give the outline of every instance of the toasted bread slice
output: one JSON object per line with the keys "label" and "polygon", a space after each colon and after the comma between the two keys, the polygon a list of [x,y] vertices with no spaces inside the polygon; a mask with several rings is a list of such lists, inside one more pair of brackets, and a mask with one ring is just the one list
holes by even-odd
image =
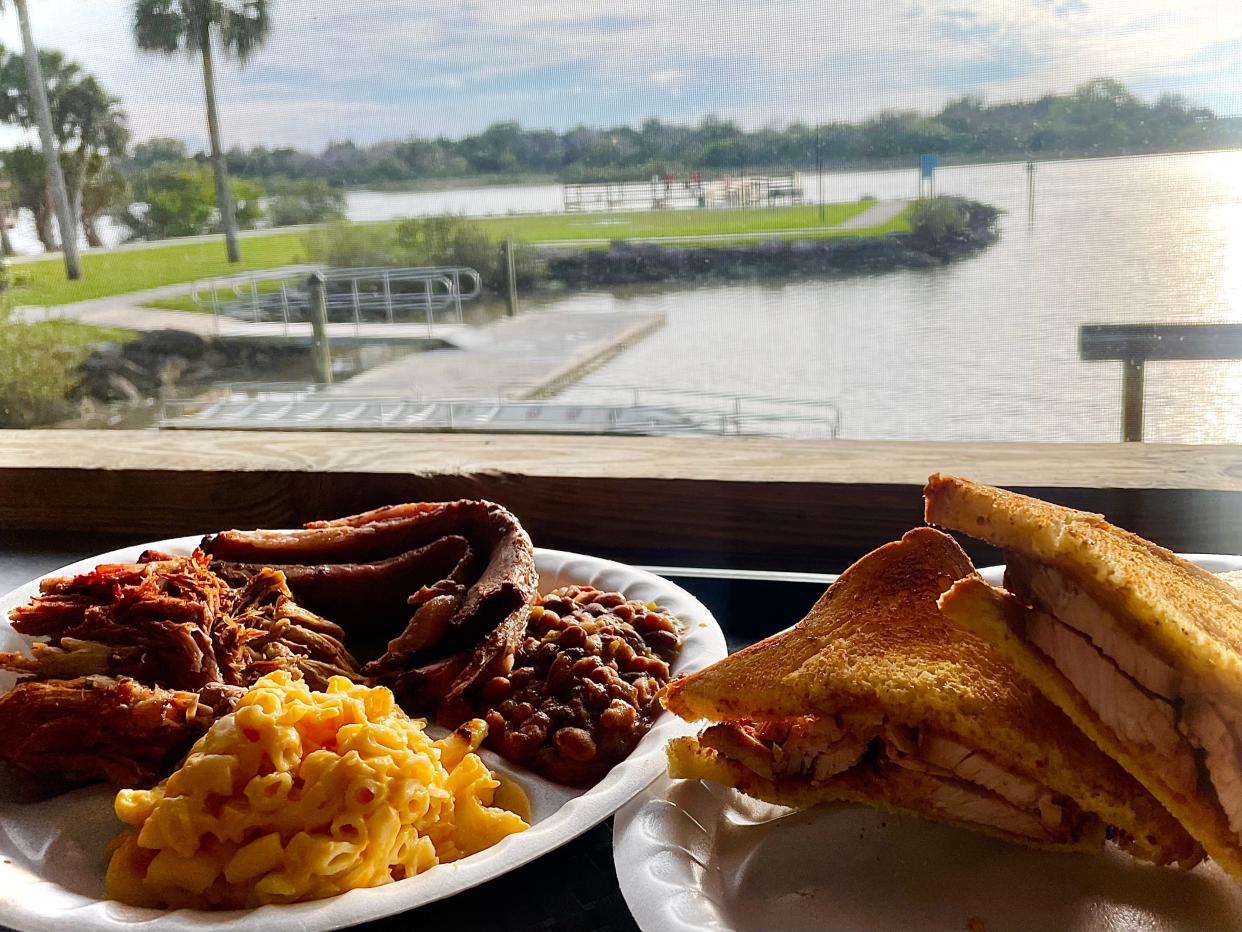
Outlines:
{"label": "toasted bread slice", "polygon": [[1048,657],[1023,636],[1030,619],[1040,613],[1006,591],[993,587],[977,576],[960,580],[939,599],[943,616],[990,643],[1020,673],[1069,716],[1095,744],[1137,778],[1157,798],[1228,872],[1242,880],[1242,866],[1235,836],[1210,797],[1181,793],[1163,779],[1162,761],[1140,760],[1092,710],[1084,698]]}
{"label": "toasted bread slice", "polygon": [[953,529],[1052,566],[1070,578],[1177,671],[1224,707],[1242,706],[1242,593],[1229,582],[1130,532],[1114,526],[1099,515],[1078,511],[968,480],[936,474],[929,479],[925,493],[927,523]]}
{"label": "toasted bread slice", "polygon": [[[662,698],[666,707],[687,720],[705,719],[716,722],[773,721],[815,713],[826,716],[857,710],[879,710],[891,722],[933,728],[983,752],[1001,766],[1064,795],[1132,838],[1131,853],[1162,863],[1195,861],[1199,848],[1166,810],[1114,761],[1101,752],[1071,721],[983,640],[942,618],[935,602],[956,580],[974,573],[969,559],[951,538],[930,528],[920,528],[860,559],[838,579],[796,627],[745,649],[708,668],[669,684]],[[862,798],[863,787],[850,785],[847,774],[833,778],[832,787],[793,791],[798,798]],[[904,782],[890,790],[879,786],[865,801],[878,801],[937,817],[918,805],[918,795],[907,796]],[[673,765],[679,760],[715,761],[719,755],[700,745],[673,745]]]}

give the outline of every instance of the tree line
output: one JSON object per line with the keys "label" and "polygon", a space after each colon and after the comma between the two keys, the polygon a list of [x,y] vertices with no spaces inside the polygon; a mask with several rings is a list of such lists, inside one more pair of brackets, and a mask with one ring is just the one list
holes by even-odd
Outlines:
{"label": "tree line", "polygon": [[887,111],[857,122],[793,123],[781,128],[746,129],[731,121],[709,115],[693,126],[648,119],[637,127],[575,128],[562,132],[525,128],[515,121],[495,123],[482,132],[459,138],[416,138],[365,145],[338,141],[315,153],[292,148],[233,147],[225,154],[229,173],[245,177],[320,178],[334,185],[392,185],[445,177],[547,175],[566,182],[628,180],[700,170],[734,171],[765,168],[808,169],[821,160],[826,167],[897,163],[927,153],[973,160],[1006,157],[1050,158],[1212,148],[1242,144],[1242,123],[1224,119],[1176,94],[1164,94],[1148,104],[1117,80],[1097,78],[1064,95],[1047,94],[1035,100],[989,104],[978,96],[960,96],[932,115],[910,110]]}
{"label": "tree line", "polygon": [[127,226],[134,237],[152,238],[213,230],[223,232],[229,261],[239,261],[238,227],[257,223],[265,206],[271,222],[311,222],[341,213],[340,185],[400,185],[442,177],[543,175],[566,181],[621,180],[700,170],[831,167],[895,163],[926,151],[973,160],[1020,156],[1043,158],[1222,147],[1242,144],[1242,119],[1225,120],[1173,93],[1148,104],[1115,79],[1092,80],[1066,95],[1046,95],[1036,100],[991,104],[976,96],[961,96],[934,114],[888,110],[866,120],[748,130],[731,121],[709,115],[693,126],[648,119],[638,127],[575,128],[562,132],[524,128],[516,121],[501,122],[459,139],[417,138],[366,145],[334,142],[315,154],[291,148],[223,148],[214,79],[217,55],[243,63],[266,42],[272,27],[268,0],[130,0],[130,24],[138,49],[164,55],[188,53],[201,67],[210,151],[190,156],[176,139],[155,139],[127,150],[129,132],[120,102],[79,66],[52,50],[37,50],[27,0],[0,0],[0,9],[15,7],[22,35],[22,53],[0,48],[0,121],[37,131],[39,142],[0,153],[9,195],[0,199],[0,247],[8,253],[6,205],[30,209],[45,248],[63,247],[67,276],[78,279],[77,230],[93,245],[99,243],[98,220],[108,213]]}
{"label": "tree line", "polygon": [[219,119],[212,115],[215,99],[210,46],[244,61],[271,29],[265,3],[253,0],[230,5],[214,0],[133,0],[134,30],[139,47],[168,54],[187,49],[201,57],[211,145],[208,152],[191,153],[180,139],[156,138],[132,145],[122,102],[84,69],[55,50],[40,50],[33,70],[25,55],[0,48],[0,121],[31,130],[39,125],[40,85],[60,180],[48,169],[47,146],[21,145],[0,153],[8,195],[0,200],[0,246],[10,253],[3,210],[15,207],[30,210],[40,242],[49,250],[59,247],[58,184],[72,225],[92,245],[101,245],[99,222],[108,215],[126,228],[131,238],[157,239],[211,232],[224,232],[230,258],[237,256],[236,230],[264,222],[274,225],[315,223],[343,216],[343,185],[398,185],[442,178],[552,176],[564,181],[621,180],[691,172],[834,167],[911,162],[921,152],[974,160],[1020,156],[1040,158],[1208,148],[1242,144],[1242,120],[1225,120],[1173,93],[1147,104],[1115,79],[1093,79],[1068,94],[991,104],[976,96],[958,97],[933,114],[889,110],[858,122],[802,123],[751,130],[712,115],[691,126],[648,119],[639,126],[535,131],[510,120],[458,139],[416,138],[365,145],[339,141],[313,153],[293,148],[222,148]]}

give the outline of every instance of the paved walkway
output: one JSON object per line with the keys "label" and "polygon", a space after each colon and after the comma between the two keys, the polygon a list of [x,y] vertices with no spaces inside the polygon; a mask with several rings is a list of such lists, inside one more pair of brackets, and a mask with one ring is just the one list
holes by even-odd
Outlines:
{"label": "paved walkway", "polygon": [[[329,323],[327,336],[338,343],[361,341],[440,341],[452,347],[403,357],[359,375],[329,391],[371,395],[389,395],[414,391],[441,397],[533,397],[557,387],[663,324],[663,317],[625,312],[537,311],[482,327],[446,323],[404,322]],[[178,330],[216,339],[311,341],[312,332],[310,323],[250,322],[221,315],[145,307],[145,301],[185,294],[191,283],[182,283],[51,307],[21,307],[14,309],[13,319],[26,322],[57,318],[140,331]],[[290,266],[274,271],[292,275],[312,271],[312,266]]]}
{"label": "paved walkway", "polygon": [[897,217],[908,205],[908,200],[879,201],[848,220],[836,225],[715,234],[691,234],[667,236],[633,237],[629,236],[542,241],[532,244],[538,248],[570,248],[607,246],[616,239],[621,239],[628,243],[670,245],[712,242],[728,242],[772,239],[776,237],[814,236],[846,230],[863,229],[882,225]]}
{"label": "paved walkway", "polygon": [[[14,316],[25,323],[48,319],[71,319],[90,324],[140,331],[176,330],[193,333],[205,338],[252,340],[280,340],[311,341],[312,329],[309,322],[249,322],[211,314],[149,308],[108,299],[86,302],[47,309],[50,313],[41,313],[43,309],[20,309],[23,313]],[[332,340],[411,341],[435,339],[458,345],[472,345],[472,327],[458,324],[436,323],[429,329],[425,323],[390,323],[384,322],[328,323],[328,335]],[[71,309],[72,313],[59,314],[55,312]]]}
{"label": "paved walkway", "polygon": [[879,201],[860,213],[838,225],[835,229],[844,230],[860,229],[880,226],[889,222],[902,213],[910,205],[908,200],[892,200],[890,201]]}
{"label": "paved walkway", "polygon": [[[192,281],[50,307],[27,306],[14,308],[11,319],[20,322],[35,322],[50,319],[75,320],[84,323],[139,331],[178,330],[212,338],[269,340],[276,339],[311,340],[310,323],[252,322],[214,314],[145,307],[146,302],[157,299],[182,296],[193,286]],[[359,324],[349,323],[329,323],[328,330],[329,338],[348,339],[411,341],[431,338],[443,340],[458,346],[473,345],[475,328],[456,324],[436,323],[430,331],[424,322],[394,323],[364,322]],[[316,267],[307,265],[295,265],[271,270],[263,273],[294,275],[311,272]]]}
{"label": "paved walkway", "polygon": [[[785,236],[802,232],[825,232],[833,230],[857,230],[863,227],[885,224],[903,211],[909,200],[880,201],[858,215],[836,226],[818,226],[795,230],[774,230],[749,234],[721,234],[719,239],[752,239],[767,236]],[[205,234],[201,236],[180,236],[172,240],[142,240],[127,242],[114,246],[90,247],[84,246],[77,251],[79,255],[88,256],[113,252],[132,252],[187,244],[191,242],[218,242],[224,250],[224,239],[218,234]],[[320,224],[303,224],[296,226],[274,226],[259,230],[242,230],[237,234],[238,239],[247,240],[256,237],[305,232],[319,229]],[[632,240],[632,242],[674,242],[718,239],[714,234],[706,236],[655,236]],[[27,262],[41,262],[47,258],[62,258],[60,250],[28,256],[11,256],[6,260],[11,267]],[[533,244],[539,246],[571,246],[608,241],[604,240],[557,240]],[[384,221],[360,220],[361,224]]]}

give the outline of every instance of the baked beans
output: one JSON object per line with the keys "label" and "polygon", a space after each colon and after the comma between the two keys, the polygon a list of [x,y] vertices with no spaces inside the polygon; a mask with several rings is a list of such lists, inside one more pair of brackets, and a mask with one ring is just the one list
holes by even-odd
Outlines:
{"label": "baked beans", "polygon": [[507,675],[492,676],[480,689],[480,707],[490,729],[486,743],[505,757],[555,781],[572,786],[590,786],[603,777],[612,766],[629,755],[660,712],[657,696],[670,677],[669,664],[681,649],[681,627],[674,617],[654,606],[586,586],[570,586],[539,597],[531,611],[526,636]]}

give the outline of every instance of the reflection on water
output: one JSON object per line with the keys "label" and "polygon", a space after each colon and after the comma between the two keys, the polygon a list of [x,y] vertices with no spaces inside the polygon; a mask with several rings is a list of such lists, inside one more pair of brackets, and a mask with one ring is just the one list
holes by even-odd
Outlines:
{"label": "reflection on water", "polygon": [[[561,397],[581,401],[606,400],[608,386],[641,383],[664,389],[707,388],[721,392],[835,399],[841,411],[841,436],[850,438],[1111,441],[1120,437],[1120,363],[1079,361],[1077,327],[1091,323],[1242,322],[1242,152],[1039,164],[1035,177],[1036,217],[1028,224],[1026,174],[1022,163],[942,169],[937,175],[940,191],[967,195],[1004,208],[1001,243],[973,258],[933,271],[909,271],[838,281],[734,284],[656,294],[590,296],[596,307],[664,312],[668,326],[597,371]],[[1146,438],[1165,442],[1242,442],[1242,362],[1155,362],[1147,368]],[[908,194],[911,172],[829,176],[825,196],[838,201],[867,193],[883,198]],[[791,433],[815,433],[810,427],[793,425]]]}

